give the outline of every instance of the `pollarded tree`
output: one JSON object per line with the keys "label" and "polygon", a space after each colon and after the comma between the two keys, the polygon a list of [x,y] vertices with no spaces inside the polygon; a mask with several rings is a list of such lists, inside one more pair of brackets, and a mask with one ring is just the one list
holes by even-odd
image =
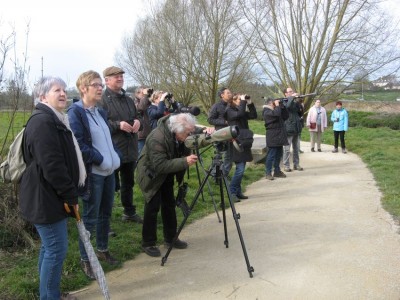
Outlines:
{"label": "pollarded tree", "polygon": [[[241,0],[243,12],[248,21],[247,26],[242,28],[243,36],[256,32],[257,38],[253,38],[256,58],[265,75],[265,80],[273,82],[277,86],[281,87],[290,86],[302,94],[317,92],[319,96],[324,96],[333,101],[341,91],[334,93],[336,85],[342,82],[350,82],[361,66],[369,75],[377,72],[383,68],[394,71],[399,69],[398,30],[394,30],[392,19],[385,16],[378,6],[378,1],[368,0]],[[306,109],[310,106],[310,99],[305,100]]]}

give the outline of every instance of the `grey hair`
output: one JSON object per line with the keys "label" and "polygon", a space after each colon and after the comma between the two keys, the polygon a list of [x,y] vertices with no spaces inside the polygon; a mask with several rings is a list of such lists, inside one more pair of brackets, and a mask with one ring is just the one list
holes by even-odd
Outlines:
{"label": "grey hair", "polygon": [[41,102],[40,97],[44,96],[49,93],[49,92],[54,85],[57,84],[61,86],[62,86],[65,90],[67,86],[66,83],[62,79],[58,77],[46,76],[47,77],[42,77],[35,85],[33,92],[34,100],[34,104],[35,106],[39,103]]}
{"label": "grey hair", "polygon": [[196,119],[192,114],[188,113],[180,113],[178,114],[174,114],[170,116],[168,126],[171,132],[176,133],[183,133],[188,129],[195,129]]}

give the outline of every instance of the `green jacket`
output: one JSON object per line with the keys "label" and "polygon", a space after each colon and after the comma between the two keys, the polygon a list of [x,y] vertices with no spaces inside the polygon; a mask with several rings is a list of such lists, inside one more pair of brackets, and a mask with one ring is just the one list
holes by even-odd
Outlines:
{"label": "green jacket", "polygon": [[160,119],[157,127],[153,130],[151,132],[146,139],[145,145],[141,152],[138,162],[137,169],[137,181],[142,192],[146,202],[149,202],[160,188],[168,175],[176,175],[178,182],[182,181],[185,172],[188,167],[187,159],[184,157],[190,154],[190,150],[184,146],[184,143],[178,143],[175,139],[174,134],[168,129],[169,119],[169,115]]}

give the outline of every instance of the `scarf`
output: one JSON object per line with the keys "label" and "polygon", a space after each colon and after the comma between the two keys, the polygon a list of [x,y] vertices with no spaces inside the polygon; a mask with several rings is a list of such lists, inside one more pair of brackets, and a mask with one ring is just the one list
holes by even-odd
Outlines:
{"label": "scarf", "polygon": [[[84,164],[82,154],[80,148],[76,139],[73,133],[72,132],[72,137],[78,162],[79,168],[79,187],[84,186],[86,177],[87,176],[86,172],[86,169]],[[66,126],[68,130],[72,131],[70,127],[68,116],[64,113],[57,111],[57,110],[47,103],[41,102],[50,108],[56,115],[61,122]]]}

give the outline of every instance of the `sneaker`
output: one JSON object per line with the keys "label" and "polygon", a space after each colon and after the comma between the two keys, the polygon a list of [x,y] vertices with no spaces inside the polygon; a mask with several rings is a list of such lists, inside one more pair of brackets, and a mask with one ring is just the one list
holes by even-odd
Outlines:
{"label": "sneaker", "polygon": [[148,255],[152,257],[157,257],[161,256],[161,253],[158,247],[157,246],[153,246],[143,247],[142,245],[142,250]]}
{"label": "sneaker", "polygon": [[311,148],[311,152],[315,152],[314,148]]}
{"label": "sneaker", "polygon": [[299,153],[304,153],[304,151],[300,150],[299,149]]}
{"label": "sneaker", "polygon": [[108,234],[109,237],[116,237],[117,235],[115,231],[113,231],[110,227]]}
{"label": "sneaker", "polygon": [[[179,239],[177,239],[173,245],[173,248],[180,249],[186,249],[188,246],[187,242],[183,241]],[[164,243],[165,247],[169,248],[171,245],[171,243],[170,242],[166,242]]]}
{"label": "sneaker", "polygon": [[338,153],[338,148],[334,148],[334,150],[332,150],[332,153]]}
{"label": "sneaker", "polygon": [[[81,260],[80,262],[82,270],[87,277],[92,280],[96,280],[96,278],[93,271],[89,261],[85,261]],[[69,298],[64,298],[67,299]]]}
{"label": "sneaker", "polygon": [[287,177],[286,174],[281,171],[277,171],[279,172],[274,172],[274,177],[281,178],[286,178]]}
{"label": "sneaker", "polygon": [[143,220],[139,215],[135,213],[136,214],[131,215],[123,214],[122,216],[122,220],[125,221],[135,222],[139,224],[143,224]]}
{"label": "sneaker", "polygon": [[343,148],[342,151],[342,153],[346,154],[347,152],[345,148]]}
{"label": "sneaker", "polygon": [[318,149],[318,152],[322,152],[322,150],[320,149]]}
{"label": "sneaker", "polygon": [[103,251],[105,252],[99,251],[97,249],[96,254],[97,256],[100,261],[104,261],[111,265],[115,265],[119,264],[119,261],[110,255],[109,251]]}
{"label": "sneaker", "polygon": [[284,170],[286,172],[290,172],[293,170],[288,167],[285,167]]}
{"label": "sneaker", "polygon": [[60,299],[61,300],[78,300],[78,298],[68,293],[62,293]]}
{"label": "sneaker", "polygon": [[266,179],[270,180],[274,180],[274,178],[271,174],[267,174],[266,177]]}
{"label": "sneaker", "polygon": [[242,200],[248,199],[249,197],[244,195],[241,193],[236,195],[237,197],[238,198]]}
{"label": "sneaker", "polygon": [[304,170],[301,166],[297,165],[299,166],[294,166],[294,170],[303,171]]}

